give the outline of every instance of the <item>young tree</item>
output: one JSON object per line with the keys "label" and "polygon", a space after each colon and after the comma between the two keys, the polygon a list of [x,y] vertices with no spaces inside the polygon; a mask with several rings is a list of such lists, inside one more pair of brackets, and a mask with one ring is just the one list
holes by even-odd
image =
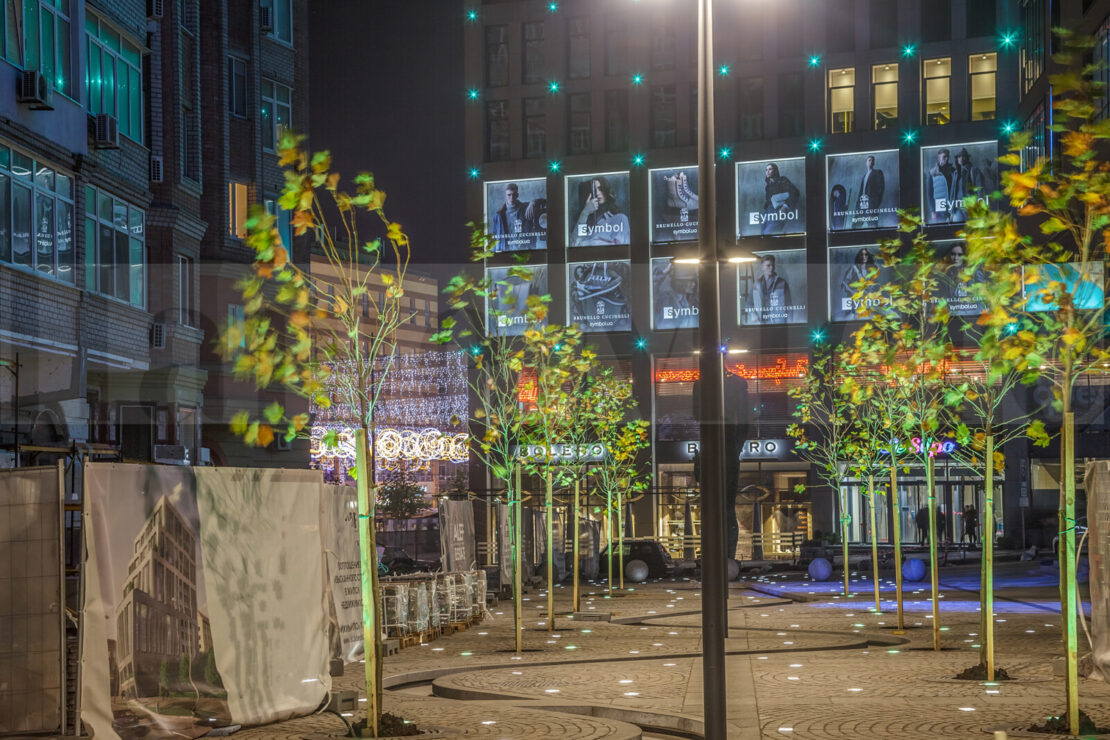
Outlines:
{"label": "young tree", "polygon": [[[356,175],[353,194],[341,190],[328,151],[311,154],[301,147],[304,137],[285,131],[278,144],[279,162],[285,171],[285,184],[278,204],[290,213],[296,236],[310,234],[319,274],[312,274],[294,263],[275,226],[275,217],[259,206],[250,210],[246,243],[255,252],[254,273],[241,281],[245,319],[240,326],[230,321],[220,345],[233,356],[235,377],[252,380],[260,388],[276,387],[325,409],[342,403],[356,436],[356,466],[352,473],[357,480],[368,730],[377,736],[382,712],[381,633],[379,618],[373,470],[367,466],[375,405],[395,352],[396,330],[411,317],[400,308],[411,247],[400,225],[388,219],[384,210],[385,193],[377,188],[371,173]],[[308,413],[292,413],[275,400],[258,419],[243,411],[232,418],[232,430],[249,444],[267,447],[278,433],[288,440],[307,433]],[[359,232],[360,214],[366,214],[385,230],[386,239],[365,239]],[[325,434],[324,445],[336,446],[337,431]],[[379,294],[370,289],[375,280],[387,288]]]}
{"label": "young tree", "polygon": [[797,403],[792,413],[797,422],[788,426],[787,434],[795,440],[795,449],[799,455],[813,465],[819,478],[832,489],[838,501],[843,564],[843,586],[845,595],[850,595],[848,535],[849,515],[843,483],[845,472],[844,464],[854,435],[850,394],[844,391],[843,384],[850,370],[846,363],[847,351],[843,345],[830,346],[818,332],[808,374],[787,392]]}
{"label": "young tree", "polygon": [[1061,603],[1066,657],[1067,721],[1072,735],[1079,732],[1077,637],[1075,430],[1072,395],[1077,379],[1087,373],[1103,370],[1110,357],[1105,345],[1106,303],[1102,294],[1106,261],[1110,252],[1110,164],[1104,155],[1110,135],[1110,120],[1102,116],[1099,102],[1106,94],[1105,85],[1094,80],[1095,67],[1082,63],[1092,40],[1064,37],[1064,51],[1054,59],[1061,71],[1052,75],[1054,135],[1060,143],[1057,160],[1049,161],[1032,146],[1028,133],[1013,135],[1009,154],[998,161],[1016,169],[1003,173],[1003,193],[1016,212],[993,212],[980,204],[970,210],[967,228],[969,269],[981,269],[992,277],[976,291],[987,307],[981,318],[984,352],[1010,365],[1030,381],[1040,377],[1052,385],[1055,408],[1062,413],[1061,467],[1063,472],[1059,506]]}
{"label": "young tree", "polygon": [[934,649],[940,651],[939,577],[937,515],[934,463],[938,433],[947,413],[946,396],[948,389],[946,372],[954,352],[948,334],[949,314],[937,267],[938,262],[935,250],[925,235],[919,216],[902,213],[899,228],[912,239],[906,250],[898,239],[881,244],[882,261],[893,273],[894,279],[879,282],[874,272],[861,286],[857,295],[864,300],[866,322],[854,335],[855,347],[853,361],[881,367],[891,386],[892,417],[898,421],[893,431],[902,438],[892,445],[906,444],[905,457],[921,464],[925,468],[930,541],[930,568]]}
{"label": "young tree", "polygon": [[[612,595],[614,545],[618,553],[618,579],[622,590],[624,569],[623,546],[624,533],[623,503],[630,496],[647,488],[650,473],[640,463],[640,453],[650,445],[649,434],[650,422],[634,417],[639,404],[633,395],[631,382],[617,377],[611,367],[601,367],[587,389],[584,409],[588,415],[593,437],[602,447],[604,460],[594,468],[596,483],[600,494],[605,496],[607,521],[607,591]],[[613,536],[614,523],[617,535]]]}
{"label": "young tree", "polygon": [[[597,356],[592,350],[583,346],[582,331],[576,326],[547,325],[549,326],[526,329],[523,336],[525,364],[534,381],[536,396],[534,405],[529,409],[525,429],[542,450],[542,454],[529,456],[527,462],[529,470],[545,479],[545,500],[547,547],[547,631],[555,630],[554,595],[555,586],[554,567],[554,530],[553,481],[557,467],[554,452],[556,445],[563,442],[571,410],[567,405],[566,386],[577,387],[593,366]],[[577,519],[572,524],[577,534]]]}
{"label": "young tree", "polygon": [[[461,318],[446,317],[432,340],[439,344],[456,343],[472,360],[467,382],[475,405],[470,421],[473,441],[472,451],[485,465],[493,478],[505,485],[505,503],[509,508],[513,579],[515,649],[519,654],[523,649],[522,579],[522,493],[520,475],[525,455],[519,448],[523,441],[527,416],[521,402],[520,393],[525,364],[523,341],[506,333],[514,321],[528,329],[538,329],[546,325],[550,295],[538,295],[530,289],[534,273],[521,262],[508,269],[504,277],[476,276],[468,271],[451,278],[444,290],[448,306]],[[493,255],[493,241],[472,225],[472,261],[479,265]],[[515,313],[521,292],[526,293],[522,313]]]}

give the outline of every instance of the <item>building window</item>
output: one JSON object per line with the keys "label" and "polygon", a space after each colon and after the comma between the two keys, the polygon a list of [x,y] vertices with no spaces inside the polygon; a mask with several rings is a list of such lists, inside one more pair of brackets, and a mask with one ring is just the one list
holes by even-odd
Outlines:
{"label": "building window", "polygon": [[1022,4],[1022,25],[1024,32],[1021,42],[1020,57],[1022,93],[1027,94],[1044,72],[1045,60],[1046,28],[1044,0],[1025,0]]}
{"label": "building window", "polygon": [[227,307],[227,324],[228,330],[226,335],[227,349],[228,354],[232,354],[239,349],[245,348],[245,310],[242,305],[230,304]]}
{"label": "building window", "polygon": [[605,37],[606,67],[606,74],[610,76],[622,76],[628,74],[629,70],[628,47],[628,28],[626,19],[618,15],[611,15],[606,18]]}
{"label": "building window", "polygon": [[854,128],[854,68],[829,69],[828,75],[830,126],[830,133],[842,133],[851,132]]}
{"label": "building window", "polygon": [[94,13],[88,13],[86,20],[87,59],[86,80],[86,96],[88,109],[93,115],[106,113],[117,119],[120,133],[142,144],[143,136],[142,116],[143,108],[142,59],[139,47],[102,23]]}
{"label": "building window", "polygon": [[270,7],[273,27],[270,36],[292,46],[293,41],[292,32],[292,0],[262,0],[262,7]]}
{"label": "building window", "polygon": [[485,33],[486,52],[485,56],[486,72],[486,83],[488,87],[500,87],[508,85],[508,60],[507,25],[486,26]]}
{"label": "building window", "polygon": [[179,323],[184,326],[197,327],[196,314],[194,303],[195,287],[195,263],[193,259],[179,254],[177,258],[178,274],[178,291]]}
{"label": "building window", "polygon": [[541,20],[536,22],[527,22],[522,25],[523,52],[522,59],[522,79],[524,84],[538,84],[543,82],[545,73],[544,46],[544,24]]}
{"label": "building window", "polygon": [[581,154],[590,152],[592,147],[591,126],[591,93],[576,93],[568,96],[568,149],[571,154]]}
{"label": "building window", "polygon": [[[741,61],[757,61],[763,58],[766,36],[764,29],[764,8],[754,3],[740,3],[736,11],[739,15],[740,19],[736,27],[738,52]],[[787,0],[786,4],[775,8],[776,19],[780,18],[784,28],[788,28],[790,4],[791,0]],[[784,36],[791,36],[787,43],[802,34],[775,34],[781,45]],[[697,69],[697,45],[695,41],[693,52],[695,58],[691,67]]]}
{"label": "building window", "polygon": [[952,16],[952,0],[932,0],[921,5],[921,23],[922,41],[927,43],[951,41]]}
{"label": "building window", "polygon": [[651,137],[652,146],[656,148],[673,147],[677,144],[676,127],[677,112],[676,107],[676,95],[674,85],[655,86],[652,91],[650,115]]}
{"label": "building window", "polygon": [[1103,85],[1102,92],[1095,102],[1098,111],[1097,118],[1106,118],[1110,111],[1110,16],[1101,25],[1096,33],[1095,44],[1092,51],[1095,70],[1093,74],[1094,80]]}
{"label": "building window", "polygon": [[55,90],[70,97],[75,97],[72,89],[71,28],[68,2],[53,2],[37,0],[22,0],[22,18],[18,6],[12,2],[4,2],[7,39],[6,45],[10,48],[15,44],[13,36],[17,31],[19,22],[23,21],[24,41],[23,69],[36,69],[48,80]]}
{"label": "building window", "polygon": [[510,143],[510,131],[508,111],[508,103],[504,101],[488,101],[486,108],[487,150],[487,160],[492,161],[503,161],[511,158]]}
{"label": "building window", "polygon": [[228,57],[229,70],[228,97],[229,112],[236,116],[245,118],[248,114],[247,103],[248,98],[247,89],[247,64],[245,60],[234,57]]}
{"label": "building window", "polygon": [[779,118],[778,122],[779,136],[784,137],[791,137],[802,136],[804,129],[804,101],[803,94],[804,84],[801,72],[788,72],[779,75],[778,82]]}
{"label": "building window", "polygon": [[996,31],[997,17],[996,0],[975,0],[972,2],[968,2],[966,8],[966,34],[968,38],[983,37],[991,37],[995,35]]}
{"label": "building window", "polygon": [[605,94],[605,132],[606,151],[613,152],[627,151],[628,145],[628,98],[626,90],[607,90]]}
{"label": "building window", "polygon": [[181,0],[180,5],[181,9],[179,35],[180,45],[180,82],[181,134],[178,138],[181,146],[182,168],[185,177],[195,181],[200,181],[200,120],[198,58],[197,49],[199,33],[199,13],[196,0]]}
{"label": "building window", "polygon": [[274,151],[283,131],[291,125],[291,101],[292,91],[289,87],[273,81],[264,79],[262,83],[261,106],[263,149]]}
{"label": "building window", "polygon": [[73,181],[70,177],[5,146],[0,146],[0,261],[33,270],[38,274],[74,284],[74,228]]}
{"label": "building window", "polygon": [[590,50],[589,19],[585,17],[578,17],[569,19],[568,26],[569,35],[568,42],[568,79],[582,79],[590,77]]}
{"label": "building window", "polygon": [[925,119],[926,125],[942,125],[950,122],[950,93],[951,59],[947,58],[928,59],[924,63],[924,74]]}
{"label": "building window", "polygon": [[1020,166],[1023,171],[1045,159],[1047,153],[1046,146],[1045,104],[1041,102],[1027,120],[1023,128],[1030,136],[1030,140],[1021,152],[1021,159]]}
{"label": "building window", "polygon": [[971,102],[971,120],[975,121],[984,120],[990,120],[996,118],[996,82],[997,56],[995,52],[969,55],[969,66]]}
{"label": "building window", "polygon": [[281,243],[288,251],[292,246],[292,237],[291,212],[281,207],[275,199],[268,198],[263,201],[267,211],[275,217],[275,228],[277,229]]}
{"label": "building window", "polygon": [[854,0],[827,0],[823,4],[826,8],[826,42],[827,48],[830,53],[850,52],[855,50],[855,30],[856,18],[854,10]]}
{"label": "building window", "polygon": [[764,81],[760,76],[740,79],[738,101],[739,136],[741,140],[757,140],[763,138],[764,110]]}
{"label": "building window", "polygon": [[672,23],[659,20],[655,20],[651,26],[650,49],[650,61],[651,69],[655,71],[673,70],[675,66],[675,33]]}
{"label": "building window", "polygon": [[118,299],[140,308],[145,307],[145,221],[144,212],[98,189],[85,186],[86,213],[85,226],[85,245],[86,288],[91,291]]}
{"label": "building window", "polygon": [[898,63],[885,64],[872,66],[872,94],[875,131],[896,126],[898,114]]}
{"label": "building window", "polygon": [[249,201],[248,188],[245,183],[231,181],[228,185],[228,235],[242,239],[247,238],[247,223]]}
{"label": "building window", "polygon": [[524,98],[523,103],[524,157],[529,158],[538,158],[546,155],[546,121],[544,109],[545,102],[543,98]]}
{"label": "building window", "polygon": [[894,47],[897,43],[898,29],[898,3],[887,0],[870,0],[869,26],[870,30],[870,47],[874,49]]}

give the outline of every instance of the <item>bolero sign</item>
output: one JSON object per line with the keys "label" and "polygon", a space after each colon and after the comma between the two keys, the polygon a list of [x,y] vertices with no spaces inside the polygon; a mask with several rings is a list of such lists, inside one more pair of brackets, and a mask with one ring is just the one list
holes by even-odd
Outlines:
{"label": "bolero sign", "polygon": [[[787,439],[755,439],[745,441],[740,456],[741,461],[767,460],[786,461],[798,459],[793,450],[793,440]],[[683,441],[657,444],[657,448],[659,452],[660,462],[688,462],[693,460],[700,448],[700,442],[696,440]]]}

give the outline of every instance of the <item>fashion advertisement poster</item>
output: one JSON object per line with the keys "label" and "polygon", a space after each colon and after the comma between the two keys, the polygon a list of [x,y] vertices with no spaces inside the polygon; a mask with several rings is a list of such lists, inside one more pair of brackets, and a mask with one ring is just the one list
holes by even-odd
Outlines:
{"label": "fashion advertisement poster", "polygon": [[493,283],[490,296],[487,300],[488,322],[489,331],[505,336],[522,336],[527,326],[527,300],[530,295],[542,296],[548,293],[547,265],[535,265],[522,267],[531,274],[531,279],[527,280],[518,275],[510,275],[510,271],[519,271],[521,267],[497,267],[487,268],[487,278]]}
{"label": "fashion advertisement poster", "polygon": [[573,263],[568,266],[568,288],[569,322],[577,325],[585,332],[630,331],[631,325],[628,292],[630,288],[631,265],[629,261],[602,261],[585,263]]}
{"label": "fashion advertisement poster", "polygon": [[999,189],[998,146],[996,141],[928,147],[922,147],[922,210],[926,224],[963,223],[967,217],[965,200],[970,197],[986,202],[990,195]]}
{"label": "fashion advertisement poster", "polygon": [[493,252],[504,252],[547,249],[547,199],[545,178],[485,182],[485,207],[487,234],[494,240],[492,246]]}
{"label": "fashion advertisement poster", "polygon": [[1024,294],[1027,311],[1054,311],[1058,309],[1059,299],[1066,295],[1070,295],[1075,309],[1099,309],[1104,303],[1105,270],[1103,261],[1088,263],[1086,274],[1082,270],[1082,265],[1077,263],[1027,265],[1023,268],[1024,278]]}
{"label": "fashion advertisement poster", "polygon": [[629,172],[568,176],[566,182],[567,234],[569,246],[574,247],[630,245],[629,195]]}
{"label": "fashion advertisement poster", "polygon": [[830,231],[846,231],[896,228],[898,224],[898,210],[900,202],[899,150],[884,151],[831,155],[826,157],[828,198],[828,226]]}
{"label": "fashion advertisement poster", "polygon": [[694,166],[653,169],[649,173],[651,212],[651,243],[666,243],[698,241],[698,167]]}
{"label": "fashion advertisement poster", "polygon": [[979,316],[985,309],[985,305],[975,298],[974,284],[986,282],[988,276],[981,270],[977,270],[972,274],[966,274],[966,244],[962,241],[936,244],[936,252],[942,271],[939,282],[941,294],[947,299],[949,314],[956,316]]}
{"label": "fashion advertisement poster", "polygon": [[751,237],[802,234],[806,233],[805,168],[805,158],[795,158],[752,162],[744,162],[736,164],[737,206],[737,237]]}
{"label": "fashion advertisement poster", "polygon": [[653,258],[652,263],[652,271],[653,325],[655,329],[697,328],[698,324],[699,307],[698,298],[698,264],[678,264],[671,258]]}
{"label": "fashion advertisement poster", "polygon": [[805,249],[756,252],[757,262],[739,264],[737,269],[738,289],[738,319],[741,326],[754,326],[803,323],[807,322],[807,257]]}
{"label": "fashion advertisement poster", "polygon": [[878,299],[854,298],[857,288],[852,286],[872,275],[875,281],[872,291],[891,281],[893,271],[881,264],[878,246],[830,247],[828,263],[830,314],[830,321],[854,321],[863,318],[861,314],[865,309],[874,309],[878,307]]}

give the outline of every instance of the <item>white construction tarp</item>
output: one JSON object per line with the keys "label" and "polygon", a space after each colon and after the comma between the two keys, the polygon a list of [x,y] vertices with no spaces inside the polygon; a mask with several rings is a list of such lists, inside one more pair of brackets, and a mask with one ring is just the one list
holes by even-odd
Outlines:
{"label": "white construction tarp", "polygon": [[1086,474],[1087,512],[1089,567],[1089,578],[1091,602],[1091,637],[1093,644],[1092,656],[1095,667],[1100,671],[1104,680],[1110,681],[1110,461],[1096,461],[1088,464]]}
{"label": "white construction tarp", "polygon": [[329,690],[323,551],[320,528],[321,481],[319,472],[224,468],[198,468],[90,463],[85,471],[87,565],[83,647],[82,718],[98,738],[194,738],[227,724],[259,724],[315,711]]}
{"label": "white construction tarp", "polygon": [[59,470],[55,466],[0,471],[0,735],[62,731],[63,690],[64,598],[61,537],[62,523],[62,494]]}
{"label": "white construction tarp", "polygon": [[342,658],[345,663],[355,663],[363,657],[361,566],[358,533],[357,488],[328,484],[323,486],[322,506],[328,579],[332,607],[330,612],[333,657]]}

